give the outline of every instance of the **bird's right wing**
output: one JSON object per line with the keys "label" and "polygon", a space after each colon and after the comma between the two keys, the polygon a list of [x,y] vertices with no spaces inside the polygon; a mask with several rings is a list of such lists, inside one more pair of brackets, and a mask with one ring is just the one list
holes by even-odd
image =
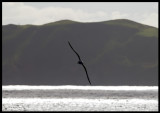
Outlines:
{"label": "bird's right wing", "polygon": [[81,62],[81,60],[79,54],[74,50],[69,41],[68,42],[68,43],[72,50],[75,52]]}
{"label": "bird's right wing", "polygon": [[87,70],[83,63],[82,64],[83,68],[84,67],[87,77],[88,80],[90,84],[91,86],[91,84],[88,74]]}

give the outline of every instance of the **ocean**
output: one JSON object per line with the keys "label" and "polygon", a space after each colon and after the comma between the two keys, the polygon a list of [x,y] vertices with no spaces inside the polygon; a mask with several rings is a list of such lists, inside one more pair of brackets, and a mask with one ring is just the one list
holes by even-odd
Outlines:
{"label": "ocean", "polygon": [[52,86],[39,86],[19,85],[4,85],[6,86],[2,86],[2,111],[158,111],[158,86],[76,86],[72,85]]}

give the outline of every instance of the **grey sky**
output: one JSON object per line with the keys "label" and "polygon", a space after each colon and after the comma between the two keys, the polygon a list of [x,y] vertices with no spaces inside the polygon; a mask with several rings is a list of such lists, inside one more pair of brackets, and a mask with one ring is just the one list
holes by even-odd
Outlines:
{"label": "grey sky", "polygon": [[46,3],[42,2],[37,3],[31,2],[24,2],[24,4],[39,8],[52,7],[63,7],[67,8],[69,7],[75,9],[82,9],[86,11],[93,12],[99,10],[105,11],[109,12],[117,10],[125,12],[133,13],[137,11],[143,12],[147,11],[148,12],[154,12],[154,11],[158,12],[159,11],[153,8],[154,7],[158,7],[158,3],[154,2],[84,2],[86,3],[80,2],[50,2]]}
{"label": "grey sky", "polygon": [[145,24],[153,26],[158,27],[158,2],[89,2],[85,3],[81,2],[51,2],[23,2],[19,3],[15,2],[9,3],[11,2],[3,2],[2,7],[2,23],[3,25],[8,24],[34,24],[38,25],[56,21],[60,20],[67,19],[84,22],[106,21],[108,20],[117,19],[121,19],[123,18],[128,19]]}

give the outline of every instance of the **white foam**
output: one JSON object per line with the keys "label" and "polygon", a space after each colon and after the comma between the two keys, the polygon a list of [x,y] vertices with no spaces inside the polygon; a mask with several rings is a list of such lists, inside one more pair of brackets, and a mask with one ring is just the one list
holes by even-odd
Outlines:
{"label": "white foam", "polygon": [[62,102],[64,103],[75,102],[80,103],[84,102],[82,103],[95,103],[93,102],[100,103],[114,103],[112,102],[120,103],[124,103],[126,102],[133,103],[131,102],[136,103],[157,103],[158,105],[158,101],[157,100],[153,100],[139,99],[95,99],[97,98],[93,99],[87,99],[81,98],[75,99],[67,98],[57,99],[53,99],[37,98],[3,98],[2,101],[3,105],[5,103],[13,103],[11,104],[20,103],[45,103],[43,102],[58,103]]}
{"label": "white foam", "polygon": [[135,99],[73,99],[69,98],[57,99],[49,99],[31,98],[10,98],[12,99],[6,98],[8,99],[2,99],[2,111],[158,111],[158,100],[153,100]]}
{"label": "white foam", "polygon": [[5,86],[2,86],[2,90],[40,90],[38,89],[42,90],[46,90],[61,89],[71,89],[86,90],[130,90],[128,91],[133,90],[158,90],[158,86],[73,86],[69,85],[61,86],[36,86],[20,85],[9,85]]}

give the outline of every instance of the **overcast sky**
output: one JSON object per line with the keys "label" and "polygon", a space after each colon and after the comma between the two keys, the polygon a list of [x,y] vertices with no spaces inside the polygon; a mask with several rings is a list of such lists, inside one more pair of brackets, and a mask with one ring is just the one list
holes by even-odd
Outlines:
{"label": "overcast sky", "polygon": [[3,2],[2,5],[2,23],[3,25],[10,24],[16,24],[20,25],[29,24],[39,25],[60,20],[68,19],[76,21],[85,22],[94,22],[111,20],[116,19],[128,19],[141,23],[156,27],[158,27],[158,2],[90,2],[86,3],[80,2]]}

